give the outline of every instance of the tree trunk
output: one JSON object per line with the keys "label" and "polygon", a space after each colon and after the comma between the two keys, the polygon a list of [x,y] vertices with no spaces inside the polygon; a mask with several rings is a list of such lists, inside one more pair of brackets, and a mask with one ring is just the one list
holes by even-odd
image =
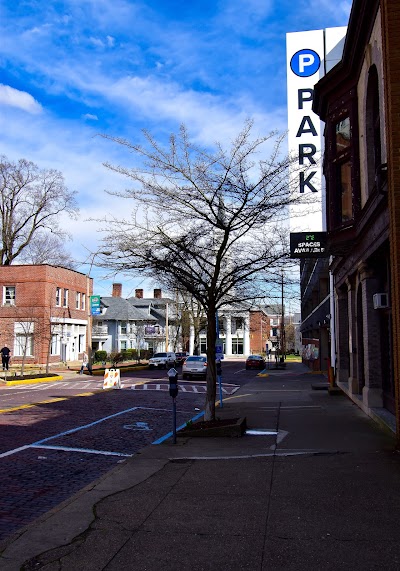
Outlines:
{"label": "tree trunk", "polygon": [[207,387],[204,420],[215,420],[216,383],[216,363],[215,356],[216,334],[216,311],[214,307],[211,307],[207,313],[207,373],[206,377]]}

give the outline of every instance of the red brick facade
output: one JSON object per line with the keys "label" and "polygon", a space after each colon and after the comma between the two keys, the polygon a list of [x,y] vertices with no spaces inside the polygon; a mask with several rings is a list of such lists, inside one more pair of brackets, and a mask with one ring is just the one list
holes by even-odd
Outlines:
{"label": "red brick facade", "polygon": [[[87,332],[90,296],[93,290],[92,279],[79,272],[61,267],[46,265],[13,265],[0,267],[0,340],[1,346],[7,345],[11,350],[13,363],[22,362],[24,351],[26,363],[46,364],[48,357],[50,362],[70,361],[79,359],[83,351],[87,349]],[[16,297],[10,301],[10,293]]]}
{"label": "red brick facade", "polygon": [[385,123],[386,135],[389,142],[388,149],[388,194],[390,218],[391,266],[391,297],[393,332],[393,372],[395,387],[395,406],[397,430],[397,439],[400,448],[400,32],[400,3],[396,0],[381,0],[384,74],[386,79],[385,90],[386,119]]}

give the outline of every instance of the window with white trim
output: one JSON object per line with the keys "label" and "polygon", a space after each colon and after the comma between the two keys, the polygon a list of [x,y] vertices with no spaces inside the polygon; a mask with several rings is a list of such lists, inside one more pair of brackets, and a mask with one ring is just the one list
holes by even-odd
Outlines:
{"label": "window with white trim", "polygon": [[78,309],[79,311],[81,304],[81,294],[80,292],[76,292],[76,309]]}
{"label": "window with white trim", "polygon": [[86,296],[83,292],[82,294],[81,299],[81,309],[84,310],[85,310],[86,304]]}
{"label": "window with white trim", "polygon": [[56,289],[56,306],[61,306],[61,289],[62,288],[58,287]]}
{"label": "window with white trim", "polygon": [[14,346],[14,356],[33,356],[34,354],[33,350],[34,346],[33,341],[33,334],[29,334],[17,333],[15,337]]}
{"label": "window with white trim", "polygon": [[68,301],[69,291],[68,289],[64,289],[63,302],[63,307],[68,307]]}
{"label": "window with white trim", "polygon": [[50,354],[53,355],[60,355],[60,338],[58,334],[53,334],[52,337],[51,341],[51,345]]}
{"label": "window with white trim", "polygon": [[15,286],[4,286],[3,289],[3,305],[14,306],[15,304],[15,294],[16,290]]}

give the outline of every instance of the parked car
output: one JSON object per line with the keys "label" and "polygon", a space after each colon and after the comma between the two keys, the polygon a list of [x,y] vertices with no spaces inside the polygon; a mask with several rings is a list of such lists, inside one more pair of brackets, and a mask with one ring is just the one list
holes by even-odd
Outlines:
{"label": "parked car", "polygon": [[253,369],[261,370],[265,368],[266,366],[266,362],[264,358],[260,355],[250,355],[247,359],[245,364],[246,370]]}
{"label": "parked car", "polygon": [[177,352],[175,353],[176,357],[176,365],[179,366],[183,364],[183,363],[189,355],[189,353],[185,352]]}
{"label": "parked car", "polygon": [[176,361],[176,356],[174,352],[161,352],[153,355],[148,361],[148,365],[150,369],[155,368],[160,368],[175,367]]}
{"label": "parked car", "polygon": [[182,369],[182,373],[183,379],[189,378],[193,376],[201,376],[205,377],[207,369],[207,358],[203,356],[188,356],[183,364]]}

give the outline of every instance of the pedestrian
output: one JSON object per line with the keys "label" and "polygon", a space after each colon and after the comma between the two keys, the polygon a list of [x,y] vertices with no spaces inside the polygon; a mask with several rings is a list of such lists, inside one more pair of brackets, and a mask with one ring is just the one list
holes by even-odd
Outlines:
{"label": "pedestrian", "polygon": [[4,346],[0,351],[2,359],[2,363],[3,371],[5,370],[9,370],[9,364],[11,353],[10,349],[6,346]]}
{"label": "pedestrian", "polygon": [[94,374],[92,372],[91,364],[90,364],[88,356],[86,352],[83,353],[81,368],[80,370],[80,374],[83,374],[84,368],[86,367],[90,375]]}

